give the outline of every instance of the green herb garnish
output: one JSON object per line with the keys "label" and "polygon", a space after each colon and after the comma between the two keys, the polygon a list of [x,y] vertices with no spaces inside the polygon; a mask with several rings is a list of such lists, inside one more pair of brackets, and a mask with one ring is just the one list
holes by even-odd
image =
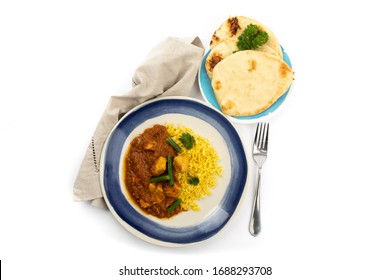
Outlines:
{"label": "green herb garnish", "polygon": [[191,134],[187,133],[183,133],[179,139],[183,145],[186,149],[191,149],[195,143],[195,139],[194,138]]}
{"label": "green herb garnish", "polygon": [[258,26],[254,24],[249,24],[238,38],[237,44],[238,50],[255,50],[259,47],[267,42],[269,37],[267,32],[260,30]]}
{"label": "green herb garnish", "polygon": [[192,185],[198,185],[200,181],[198,177],[192,177],[188,179],[188,183]]}

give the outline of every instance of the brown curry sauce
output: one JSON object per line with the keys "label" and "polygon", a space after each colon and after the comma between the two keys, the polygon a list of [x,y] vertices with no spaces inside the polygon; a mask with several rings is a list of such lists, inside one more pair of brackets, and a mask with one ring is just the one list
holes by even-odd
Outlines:
{"label": "brown curry sauce", "polygon": [[166,167],[162,169],[155,168],[157,162],[164,162],[161,157],[167,159],[168,156],[175,157],[178,153],[166,142],[166,138],[170,137],[166,127],[162,125],[154,125],[153,127],[147,128],[144,132],[133,139],[126,153],[124,174],[126,188],[130,198],[145,212],[159,218],[168,218],[182,212],[180,205],[170,213],[167,210],[177,199],[180,193],[181,187],[175,177],[175,171],[173,171],[174,179],[174,185],[170,186],[168,181],[153,183],[149,182],[150,178],[159,176],[167,173]]}

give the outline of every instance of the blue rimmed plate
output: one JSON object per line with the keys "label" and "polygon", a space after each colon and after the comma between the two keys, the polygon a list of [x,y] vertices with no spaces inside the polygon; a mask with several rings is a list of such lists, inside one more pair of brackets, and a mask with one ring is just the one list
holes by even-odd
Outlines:
{"label": "blue rimmed plate", "polygon": [[[206,60],[211,50],[209,50],[205,55],[202,61],[201,66],[199,70],[198,80],[201,93],[206,102],[207,102],[217,109],[221,111],[221,109],[218,103],[213,90],[210,79],[207,73],[205,66]],[[277,112],[285,101],[289,93],[291,86],[285,93],[266,110],[258,114],[250,116],[237,116],[233,117],[227,116],[230,120],[236,123],[254,123],[258,122],[262,119],[269,118],[272,114]],[[281,46],[283,55],[283,59],[292,69],[292,65],[289,57]]]}
{"label": "blue rimmed plate", "polygon": [[[240,137],[231,123],[222,113],[203,102],[192,98],[175,98],[169,97],[145,103],[135,108],[125,115],[111,131],[104,146],[101,159],[101,185],[104,198],[110,210],[118,221],[129,231],[138,237],[148,242],[163,246],[185,246],[201,242],[208,239],[216,234],[228,223],[240,202],[245,186],[247,178],[247,161]],[[155,124],[166,124],[164,123],[182,124],[193,129],[198,134],[210,140],[220,157],[220,163],[223,168],[223,175],[217,178],[217,186],[212,190],[212,194],[199,201],[200,211],[187,211],[168,219],[159,219],[143,212],[129,199],[124,186],[123,169],[124,155],[133,138]]]}

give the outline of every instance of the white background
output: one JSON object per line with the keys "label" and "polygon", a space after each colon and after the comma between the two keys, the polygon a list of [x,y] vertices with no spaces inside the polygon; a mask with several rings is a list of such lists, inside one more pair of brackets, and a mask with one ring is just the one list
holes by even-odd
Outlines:
{"label": "white background", "polygon": [[[127,279],[119,276],[119,269],[125,267],[203,268],[211,270],[215,266],[271,266],[274,274],[268,279],[390,279],[390,270],[386,267],[390,261],[390,139],[389,126],[390,114],[389,19],[385,1],[236,1],[72,1],[1,1],[0,5],[0,146],[0,255],[3,279]],[[126,231],[108,211],[94,208],[86,203],[73,202],[72,187],[89,140],[110,96],[120,94],[130,89],[132,73],[153,47],[168,36],[186,37],[199,36],[206,48],[213,31],[230,15],[243,15],[254,18],[271,28],[290,57],[295,71],[295,82],[284,109],[271,119],[269,156],[263,169],[262,194],[262,233],[254,239],[247,230],[253,194],[254,173],[251,161],[247,190],[241,206],[229,225],[217,236],[199,245],[177,249],[157,247],[140,240]],[[255,125],[236,125],[249,152]],[[208,275],[199,279],[225,278]],[[259,277],[241,277],[236,279],[259,279]],[[195,86],[193,95],[200,96]]]}

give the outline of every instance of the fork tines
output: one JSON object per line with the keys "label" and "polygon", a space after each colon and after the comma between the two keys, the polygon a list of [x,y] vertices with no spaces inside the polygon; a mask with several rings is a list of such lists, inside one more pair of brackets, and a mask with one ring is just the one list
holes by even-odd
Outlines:
{"label": "fork tines", "polygon": [[268,139],[269,123],[258,123],[256,129],[254,142],[257,149],[262,150],[267,150],[268,148]]}

